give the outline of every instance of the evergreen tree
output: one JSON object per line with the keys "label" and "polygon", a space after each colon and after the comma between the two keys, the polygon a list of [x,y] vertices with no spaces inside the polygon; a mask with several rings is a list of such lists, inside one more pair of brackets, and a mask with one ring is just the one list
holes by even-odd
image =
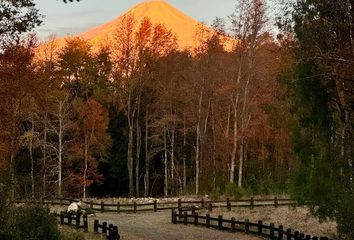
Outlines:
{"label": "evergreen tree", "polygon": [[294,150],[298,157],[300,166],[294,180],[294,192],[299,201],[310,203],[312,211],[322,219],[331,218],[338,222],[339,232],[344,234],[349,239],[353,239],[354,233],[354,218],[353,159],[353,134],[354,116],[353,112],[354,96],[353,72],[354,66],[354,44],[353,40],[354,10],[354,1],[313,0],[298,1],[294,6],[293,23],[293,29],[298,42],[296,52],[297,64],[296,68],[297,72],[296,80],[289,82],[294,104],[293,109],[297,123],[293,130]]}

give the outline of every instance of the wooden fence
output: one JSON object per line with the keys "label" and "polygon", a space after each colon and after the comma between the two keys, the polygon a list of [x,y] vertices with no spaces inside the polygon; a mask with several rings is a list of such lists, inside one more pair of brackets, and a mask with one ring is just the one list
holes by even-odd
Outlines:
{"label": "wooden fence", "polygon": [[262,221],[258,221],[258,223],[252,223],[247,219],[243,221],[239,221],[234,218],[228,219],[223,219],[224,216],[212,217],[208,214],[201,216],[196,211],[189,213],[186,211],[182,213],[175,210],[172,210],[171,220],[173,224],[182,223],[185,225],[192,224],[196,226],[203,226],[207,228],[211,228],[233,232],[243,232],[247,234],[251,234],[269,238],[273,240],[329,240],[329,237],[321,237],[306,235],[298,231],[294,231],[291,229],[286,229],[281,225],[277,227],[272,223],[268,225],[264,224]]}
{"label": "wooden fence", "polygon": [[[78,229],[82,229],[85,231],[83,232],[88,232],[89,227],[88,222],[87,214],[75,213],[60,212],[60,214],[54,213],[55,216],[59,218],[61,226],[62,225],[66,225],[77,228]],[[106,221],[101,224],[100,225],[98,220],[94,220],[94,232],[103,234],[106,238],[108,240],[119,240],[120,236],[118,230],[118,226],[111,224],[108,225]],[[81,223],[81,215],[82,217],[82,226]]]}
{"label": "wooden fence", "polygon": [[[276,197],[272,198],[260,198],[258,199],[253,197],[249,199],[233,200],[228,198],[225,200],[213,201],[204,199],[192,201],[183,201],[179,198],[178,201],[160,202],[156,200],[152,202],[146,203],[138,203],[135,201],[132,203],[123,203],[119,202],[113,203],[108,203],[103,201],[99,202],[89,201],[83,201],[83,203],[87,204],[92,210],[100,212],[132,213],[153,211],[154,212],[174,209],[189,208],[194,207],[198,209],[226,208],[231,211],[232,208],[243,207],[248,207],[250,208],[268,206],[275,206],[273,207],[294,205],[297,203],[291,199],[285,198],[280,198]],[[44,204],[55,205],[67,206],[74,202],[79,202],[79,199],[61,198],[47,200],[43,200],[40,202]],[[17,203],[23,203],[23,201],[21,202],[17,201]]]}
{"label": "wooden fence", "polygon": [[102,224],[100,224],[98,220],[94,220],[94,232],[97,233],[101,232],[104,236],[105,235],[107,240],[119,240],[120,238],[119,232],[118,231],[118,227],[112,224],[107,224],[107,222],[102,222]]}
{"label": "wooden fence", "polygon": [[[59,221],[61,225],[66,225],[73,226],[78,229],[82,228],[85,232],[88,232],[88,221],[87,214],[77,213],[60,212],[60,214],[54,213],[55,216],[59,218]],[[82,218],[82,223],[81,220],[81,216]]]}

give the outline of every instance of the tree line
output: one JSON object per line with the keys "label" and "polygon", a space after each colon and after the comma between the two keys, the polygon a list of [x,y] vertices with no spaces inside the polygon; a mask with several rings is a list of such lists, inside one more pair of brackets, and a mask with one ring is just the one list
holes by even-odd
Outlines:
{"label": "tree line", "polygon": [[[309,204],[313,213],[323,219],[333,218],[337,221],[340,233],[349,239],[353,236],[353,105],[353,48],[354,1],[311,0],[286,2],[278,18],[279,33],[276,37],[268,30],[269,22],[265,2],[261,0],[240,0],[233,14],[227,20],[215,19],[211,30],[203,28],[195,35],[199,42],[198,47],[182,51],[177,49],[177,37],[166,26],[152,24],[148,18],[140,23],[134,21],[134,16],[126,16],[122,25],[114,32],[114,41],[106,46],[98,47],[78,38],[68,39],[64,47],[59,47],[54,40],[38,47],[35,37],[21,38],[21,34],[40,24],[41,20],[31,1],[19,5],[12,1],[1,1],[4,16],[1,20],[0,86],[0,134],[1,192],[13,198],[28,196],[34,197],[67,195],[80,197],[97,196],[165,196],[187,193],[220,195],[224,193],[236,195],[245,190],[253,193],[288,192],[299,201]],[[232,51],[225,50],[225,40],[231,38],[236,40]],[[23,8],[29,11],[14,11]],[[10,14],[22,16],[17,18]]]}
{"label": "tree line", "polygon": [[[214,191],[222,193],[229,181],[231,189],[245,185],[255,189],[257,179],[273,182],[284,180],[293,165],[289,148],[289,138],[285,130],[284,121],[276,116],[282,111],[279,106],[282,87],[278,80],[279,75],[288,65],[281,52],[287,50],[265,29],[266,19],[265,6],[263,2],[244,1],[230,18],[231,32],[225,27],[226,22],[218,19],[213,23],[213,30],[201,27],[196,35],[200,43],[195,49],[178,51],[177,36],[161,24],[154,25],[148,18],[137,24],[133,16],[126,16],[121,26],[116,30],[114,40],[110,45],[98,48],[79,38],[69,38],[62,49],[54,39],[39,47],[34,37],[23,40],[5,50],[1,57],[3,79],[1,89],[5,90],[1,99],[3,126],[3,162],[8,164],[13,195],[17,192],[20,196],[73,195],[84,197],[98,193],[104,195],[128,195],[132,196],[171,195],[185,192],[206,193]],[[225,51],[225,38],[238,37],[233,51]]]}

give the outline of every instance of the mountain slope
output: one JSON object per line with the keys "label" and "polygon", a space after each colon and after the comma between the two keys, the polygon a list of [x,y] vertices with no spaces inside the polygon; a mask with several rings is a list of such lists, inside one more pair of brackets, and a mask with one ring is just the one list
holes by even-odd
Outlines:
{"label": "mountain slope", "polygon": [[[137,28],[139,26],[141,21],[145,18],[149,18],[152,24],[163,24],[168,29],[172,31],[177,36],[177,40],[180,50],[188,48],[193,48],[198,45],[197,32],[203,29],[203,32],[212,32],[213,30],[178,10],[164,0],[149,0],[141,3],[131,9],[127,12],[113,20],[107,23],[82,33],[76,36],[80,37],[92,43],[94,49],[98,46],[110,44],[113,40],[118,27],[122,25],[124,18],[129,15],[133,16],[135,19]],[[229,38],[226,40],[225,49],[230,50],[232,48],[234,41]],[[55,40],[60,49],[65,43],[65,38]]]}
{"label": "mountain slope", "polygon": [[153,24],[163,24],[174,33],[177,35],[180,48],[193,47],[196,43],[195,35],[197,33],[199,22],[181,12],[165,1],[146,1],[134,7],[126,13],[112,21],[108,23],[78,35],[81,37],[94,43],[100,42],[105,39],[111,39],[117,28],[122,22],[123,18],[128,15],[133,15],[138,25],[145,18],[149,18]]}

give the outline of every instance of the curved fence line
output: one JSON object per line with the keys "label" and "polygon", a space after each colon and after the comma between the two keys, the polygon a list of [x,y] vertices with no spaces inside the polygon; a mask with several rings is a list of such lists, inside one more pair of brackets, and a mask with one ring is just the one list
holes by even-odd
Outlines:
{"label": "curved fence line", "polygon": [[217,218],[209,216],[210,214],[203,215],[199,215],[198,212],[193,212],[190,214],[186,211],[182,213],[180,212],[178,213],[174,210],[172,210],[171,220],[173,224],[183,223],[185,225],[192,224],[195,226],[202,226],[208,228],[212,228],[232,232],[242,232],[246,234],[252,234],[257,236],[270,238],[272,240],[329,240],[329,237],[319,237],[315,236],[307,235],[298,231],[294,231],[291,229],[286,229],[281,225],[277,227],[272,223],[268,225],[264,224],[261,220],[256,223],[252,223],[247,219],[243,221],[239,221],[234,218],[228,219],[223,219],[223,216],[219,215]]}
{"label": "curved fence line", "polygon": [[[81,201],[86,204],[87,204],[89,208],[95,211],[102,212],[132,213],[151,211],[155,212],[159,211],[175,209],[187,208],[189,209],[193,207],[197,209],[224,208],[226,208],[231,211],[233,209],[231,208],[246,207],[252,208],[257,207],[272,206],[276,207],[283,206],[291,206],[297,203],[291,199],[287,198],[277,198],[279,197],[270,198],[258,199],[253,197],[249,199],[233,200],[228,198],[222,201],[220,200],[216,201],[201,199],[202,200],[186,201],[182,201],[182,199],[178,199],[178,201],[163,202],[159,202],[155,199],[153,202],[145,203],[139,203],[135,201],[132,203],[123,203],[119,202],[113,203],[108,203],[103,201],[99,202],[89,201]],[[79,199],[63,198],[55,198],[57,199],[46,200],[42,200],[38,203],[53,205],[67,206],[74,202],[79,202]],[[26,201],[16,201],[16,203],[26,203]]]}

